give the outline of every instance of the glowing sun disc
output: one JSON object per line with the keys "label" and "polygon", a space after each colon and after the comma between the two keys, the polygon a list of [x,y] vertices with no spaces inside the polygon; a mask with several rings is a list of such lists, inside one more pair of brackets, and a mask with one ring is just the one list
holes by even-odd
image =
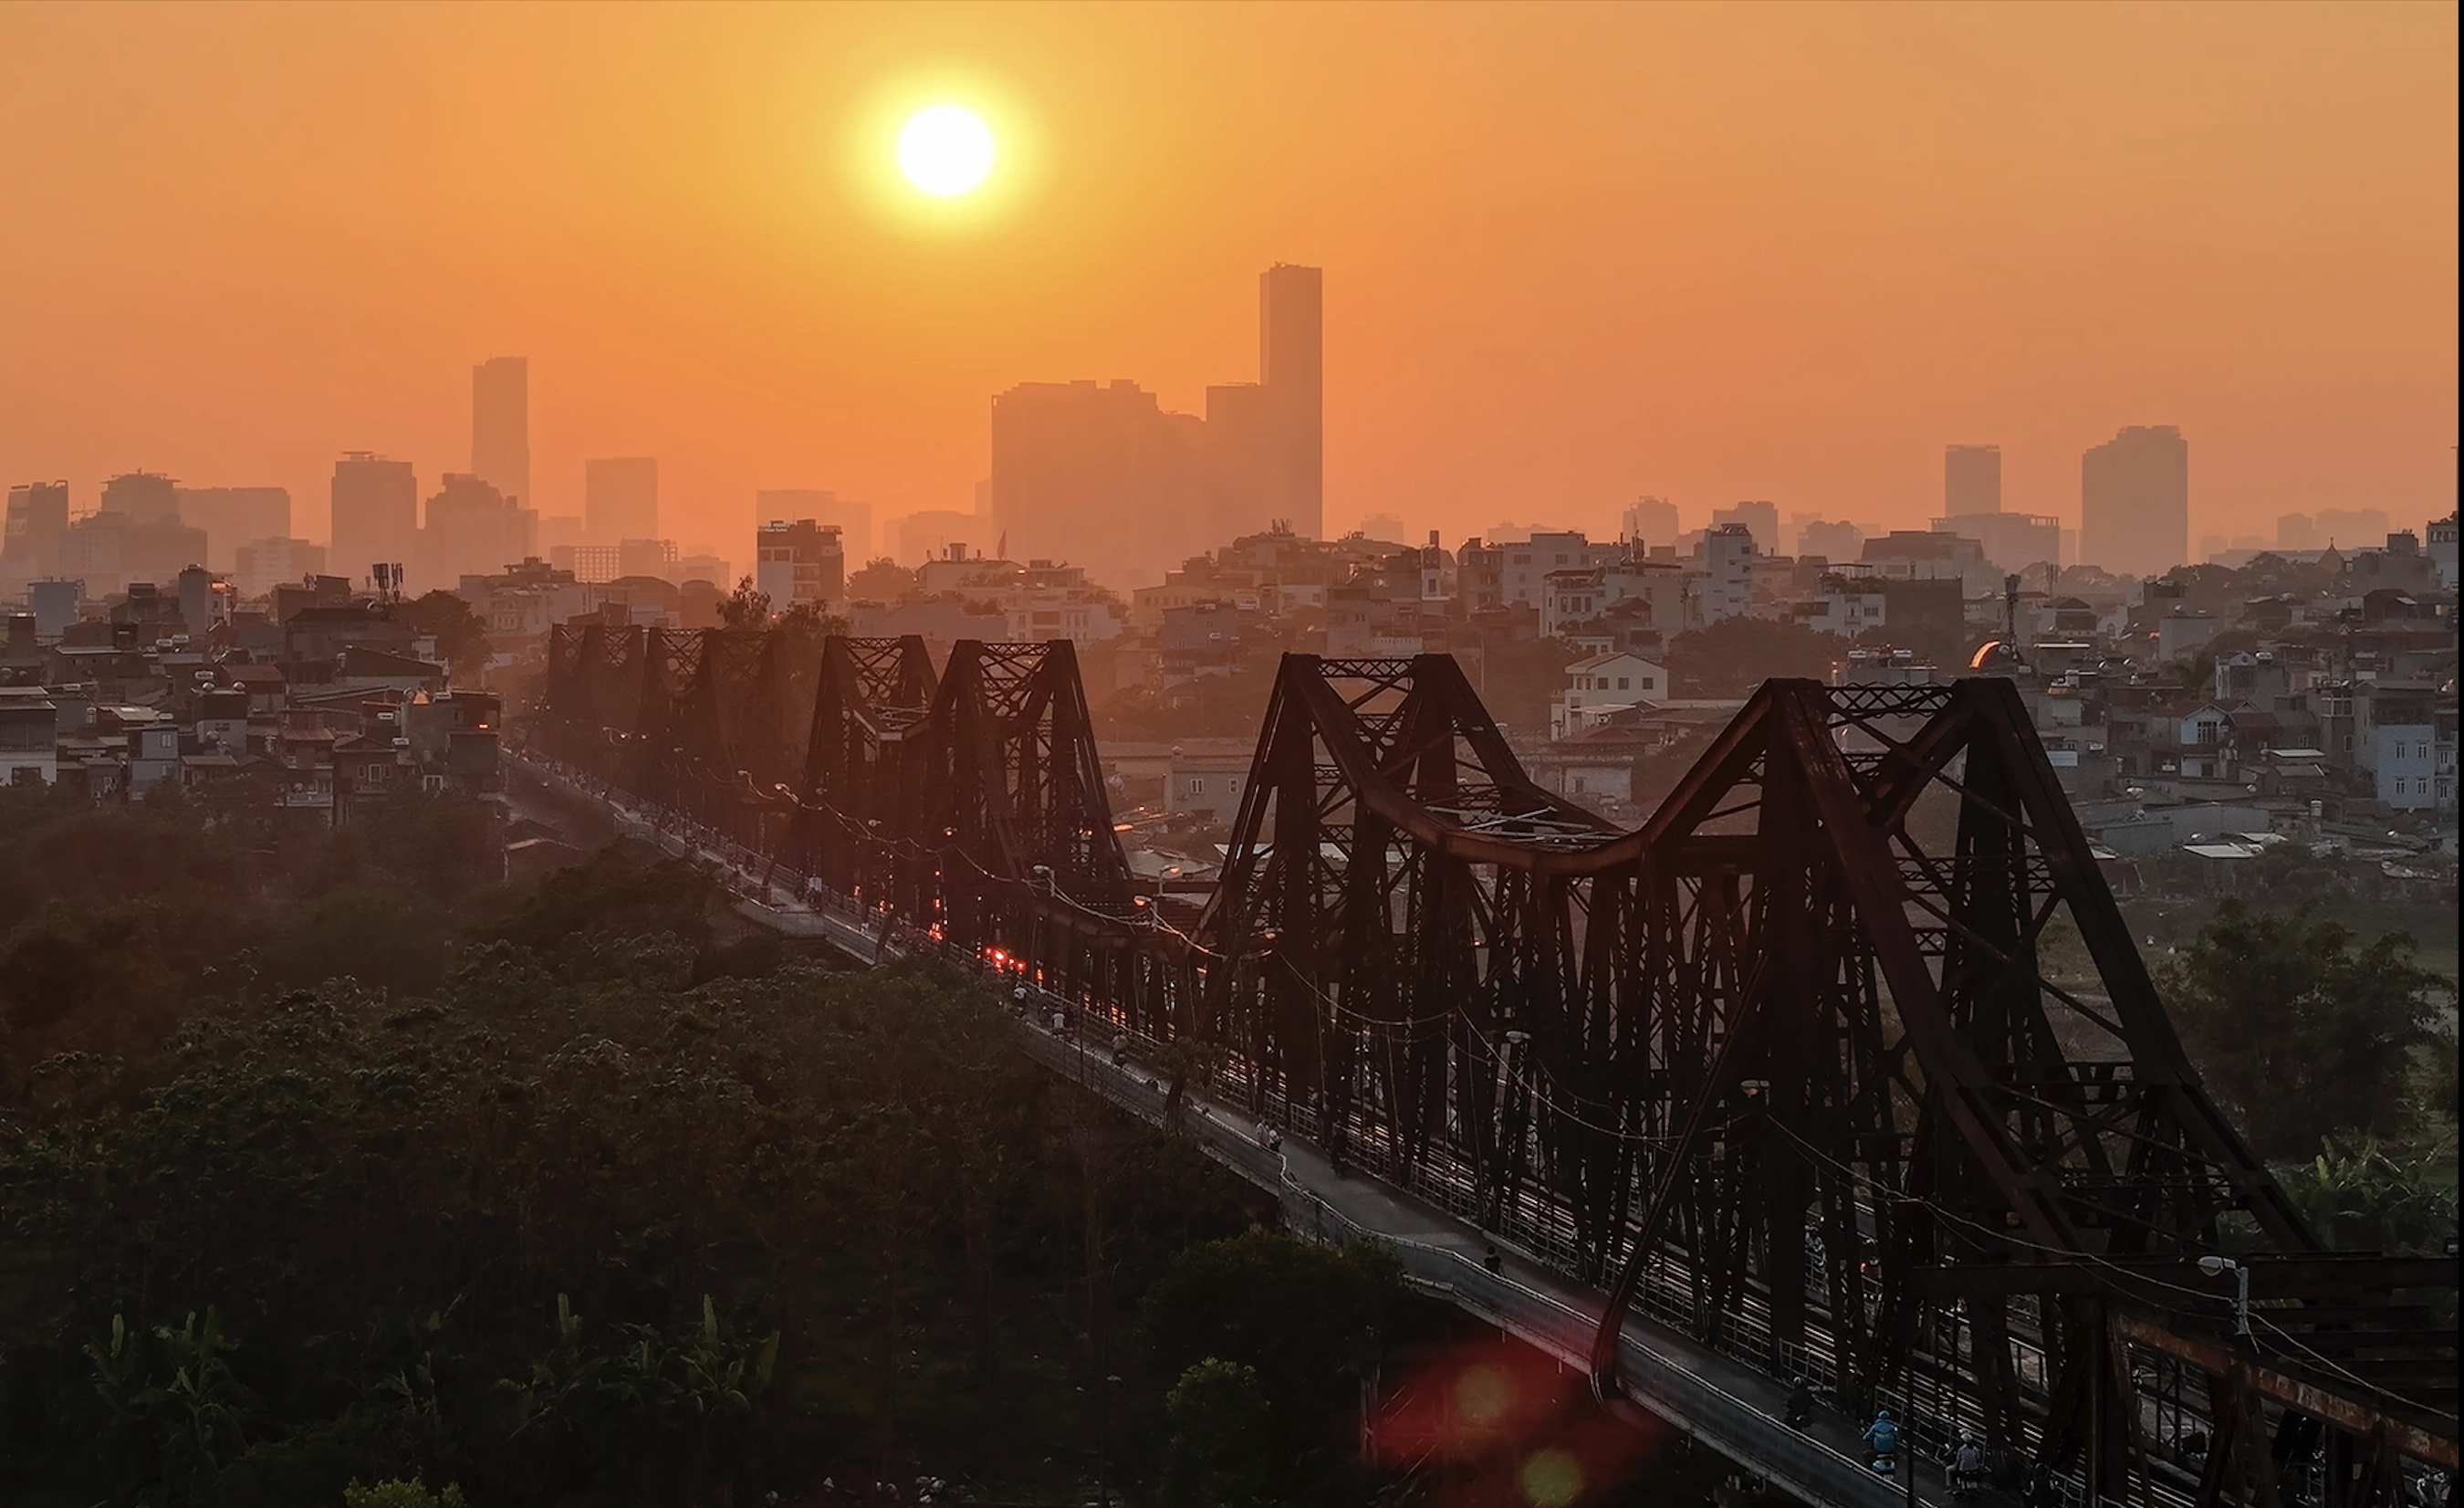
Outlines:
{"label": "glowing sun disc", "polygon": [[898,139],[897,155],[902,172],[916,188],[937,197],[952,197],[968,192],[981,183],[991,169],[995,154],[992,134],[982,120],[963,107],[942,103],[919,112],[907,122]]}

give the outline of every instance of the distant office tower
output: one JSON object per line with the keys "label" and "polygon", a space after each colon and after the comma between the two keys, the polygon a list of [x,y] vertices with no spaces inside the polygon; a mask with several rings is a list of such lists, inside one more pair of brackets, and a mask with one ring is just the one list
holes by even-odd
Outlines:
{"label": "distant office tower", "polygon": [[2188,446],[2177,427],[2129,426],[2119,432],[2115,439],[2085,451],[2082,460],[2081,562],[2109,571],[2139,576],[2155,576],[2188,561],[2189,545]]}
{"label": "distant office tower", "polygon": [[793,488],[756,490],[756,521],[808,520],[824,525],[838,525],[846,558],[860,563],[872,558],[875,538],[869,503],[843,498],[828,490]]}
{"label": "distant office tower", "polygon": [[246,541],[289,537],[292,531],[292,504],[287,489],[280,487],[175,488],[178,514],[183,521],[205,531],[208,542],[208,567],[225,572],[234,568],[236,548]]}
{"label": "distant office tower", "polygon": [[672,540],[628,538],[618,542],[618,577],[647,577],[664,580],[672,579],[680,551]]}
{"label": "distant office tower", "polygon": [[[417,489],[411,462],[353,451],[337,461],[331,484],[330,569],[359,587],[371,586],[372,568],[377,564],[412,564],[419,551]],[[439,584],[424,581],[422,588]]]}
{"label": "distant office tower", "polygon": [[1273,517],[1288,521],[1293,531],[1305,538],[1323,537],[1323,270],[1279,262],[1261,276],[1261,385],[1265,388],[1275,426]]}
{"label": "distant office tower", "polygon": [[1993,511],[1952,516],[1931,521],[1931,532],[1975,541],[1985,559],[2006,573],[2026,571],[2031,566],[2051,566],[2058,569],[2061,563],[2061,526],[2057,517]]}
{"label": "distant office tower", "polygon": [[521,507],[486,480],[471,475],[447,473],[441,490],[427,499],[418,566],[414,567],[412,594],[434,589],[455,590],[464,575],[493,576],[535,552],[536,513]]}
{"label": "distant office tower", "polygon": [[99,512],[118,514],[137,523],[179,519],[178,487],[171,477],[140,471],[112,477],[103,484]]}
{"label": "distant office tower", "polygon": [[616,543],[625,539],[658,538],[658,463],[651,457],[591,459],[585,463],[585,529],[594,543]]}
{"label": "distant office tower", "polygon": [[804,604],[822,608],[844,604],[847,555],[841,527],[807,518],[795,521],[772,521],[758,526],[756,588],[768,597],[772,612],[783,613]]}
{"label": "distant office tower", "polygon": [[1678,510],[1674,503],[1659,497],[1644,495],[1623,512],[1621,533],[1626,540],[1639,543],[1665,546],[1673,543],[1681,532]]}
{"label": "distant office tower", "polygon": [[1277,510],[1287,507],[1278,450],[1283,431],[1274,396],[1263,383],[1210,385],[1205,390],[1202,466],[1206,514],[1204,539],[1210,544],[1263,531],[1288,515]]}
{"label": "distant office tower", "polygon": [[243,543],[234,548],[236,566],[233,575],[240,596],[249,599],[268,597],[278,585],[304,583],[309,577],[325,573],[328,556],[326,547],[293,538],[265,538]]}
{"label": "distant office tower", "polygon": [[1798,558],[1818,557],[1833,563],[1854,562],[1859,559],[1866,533],[1855,522],[1817,521],[1805,525],[1793,546]]}
{"label": "distant office tower", "polygon": [[1711,521],[1714,529],[1730,524],[1739,524],[1748,528],[1752,535],[1757,552],[1775,555],[1781,547],[1776,505],[1769,500],[1749,500],[1714,510]]}
{"label": "distant office tower", "polygon": [[2277,522],[2276,544],[2277,548],[2287,550],[2314,550],[2322,545],[2314,519],[2308,514],[2295,513],[2280,516]]}
{"label": "distant office tower", "polygon": [[1129,381],[1023,384],[994,398],[989,513],[996,540],[1006,535],[1012,558],[1067,557],[1098,582],[1123,586],[1155,579],[1198,553],[1281,521],[1302,537],[1322,537],[1325,528],[1323,480],[1322,273],[1316,268],[1278,265],[1261,275],[1259,382],[1208,387],[1205,417],[1165,412],[1153,395]]}
{"label": "distant office tower", "polygon": [[134,581],[167,588],[185,567],[201,563],[207,547],[203,532],[184,524],[175,515],[158,514],[140,516],[108,509],[76,521],[62,535],[57,570],[61,577],[82,581],[87,598],[100,598],[125,589]]}
{"label": "distant office tower", "polygon": [[1945,458],[1944,518],[2001,512],[2001,458],[1999,445],[1947,445]]}
{"label": "distant office tower", "polygon": [[7,500],[5,534],[0,534],[0,571],[14,580],[30,580],[56,567],[61,540],[68,527],[69,494],[65,480],[44,483],[28,483],[11,487]]}
{"label": "distant office tower", "polygon": [[536,506],[531,484],[531,460],[528,434],[527,358],[499,356],[474,366],[473,373],[473,415],[471,474],[492,484],[500,494],[524,505]]}
{"label": "distant office tower", "polygon": [[1161,410],[1155,395],[1124,379],[1101,387],[1091,381],[1023,384],[995,398],[992,417],[993,524],[1014,557],[1065,558],[1081,566],[1098,582],[1124,587],[1149,580],[1208,546],[1202,471],[1203,420]]}

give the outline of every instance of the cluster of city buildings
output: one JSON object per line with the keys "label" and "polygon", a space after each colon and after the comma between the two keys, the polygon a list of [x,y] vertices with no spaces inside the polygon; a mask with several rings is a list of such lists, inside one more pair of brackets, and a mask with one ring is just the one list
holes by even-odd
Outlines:
{"label": "cluster of city buildings", "polygon": [[501,699],[491,692],[453,686],[433,640],[404,620],[399,603],[353,592],[340,577],[279,587],[263,607],[242,606],[226,579],[193,566],[175,574],[166,589],[138,582],[101,611],[46,625],[33,612],[8,613],[0,645],[0,783],[55,785],[100,803],[140,799],[166,783],[208,797],[221,793],[281,821],[346,828],[376,804],[407,789],[451,790],[485,798],[500,790]]}
{"label": "cluster of city buildings", "polygon": [[[991,402],[991,470],[969,513],[926,510],[876,522],[865,502],[815,488],[759,491],[748,580],[772,613],[818,612],[867,635],[1075,641],[1090,694],[1185,698],[1297,647],[1342,658],[1453,653],[1480,685],[1499,650],[1548,641],[1566,663],[1545,716],[1507,730],[1544,781],[1626,815],[1641,764],[1724,722],[1737,699],[1688,696],[1718,628],[1734,620],[1828,635],[1838,677],[1908,681],[1984,672],[2018,678],[2061,776],[2123,849],[2183,824],[2151,811],[2198,807],[2193,834],[2215,829],[2220,801],[2247,830],[2302,819],[2454,823],[2456,520],[2413,533],[2368,508],[2285,516],[2272,537],[2207,537],[2190,568],[2189,447],[2176,428],[2132,426],[2081,455],[2079,524],[2005,508],[1998,446],[1947,446],[1940,511],[1924,528],[1887,530],[1744,499],[1688,530],[1667,499],[1638,499],[1612,540],[1554,527],[1502,527],[1448,546],[1384,515],[1338,539],[1324,531],[1321,272],[1280,264],[1260,277],[1258,380],[1208,388],[1203,416],[1174,413],[1131,381],[1021,384]],[[484,786],[493,776],[494,701],[448,682],[435,647],[411,631],[404,603],[440,588],[460,596],[487,633],[491,672],[536,663],[554,626],[578,621],[699,628],[749,621],[731,562],[663,536],[655,458],[589,460],[580,516],[541,518],[531,498],[527,362],[500,357],[473,368],[471,465],[423,497],[410,461],[351,452],[334,465],[329,545],[302,540],[281,487],[193,487],[143,471],[112,477],[81,515],[59,481],[11,487],[0,552],[0,600],[29,609],[9,618],[5,778],[68,781],[102,799],[252,768],[278,774],[295,800],[341,822],[356,794],[408,779]],[[1184,812],[1235,798],[1246,749],[1176,751],[1167,787]]]}

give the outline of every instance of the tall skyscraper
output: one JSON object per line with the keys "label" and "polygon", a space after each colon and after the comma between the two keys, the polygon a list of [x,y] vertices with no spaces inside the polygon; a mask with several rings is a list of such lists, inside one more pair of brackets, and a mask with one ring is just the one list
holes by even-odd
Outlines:
{"label": "tall skyscraper", "polygon": [[418,542],[418,498],[412,464],[406,460],[391,460],[370,453],[353,452],[337,460],[331,485],[331,544],[328,552],[329,569],[356,584],[368,584],[376,564],[409,564],[416,558]]}
{"label": "tall skyscraper", "polygon": [[1319,269],[1279,264],[1261,276],[1259,382],[1208,387],[1205,418],[1161,410],[1155,396],[1130,381],[1022,384],[993,399],[992,473],[985,495],[996,538],[1008,536],[1010,557],[1063,557],[1087,568],[1091,579],[1119,588],[1154,580],[1197,553],[1282,521],[1302,537],[1323,537],[1322,273]]}
{"label": "tall skyscraper", "polygon": [[829,490],[791,488],[757,490],[755,497],[757,529],[771,521],[790,520],[812,521],[824,525],[838,525],[846,559],[859,566],[873,558],[875,537],[869,503],[839,497]]}
{"label": "tall skyscraper", "polygon": [[99,512],[117,514],[136,523],[179,520],[179,490],[173,477],[139,471],[111,477],[103,484]]}
{"label": "tall skyscraper", "polygon": [[658,527],[658,472],[655,457],[622,457],[588,460],[585,464],[585,529],[594,543],[614,544],[627,539],[661,538]]}
{"label": "tall skyscraper", "polygon": [[11,488],[6,503],[5,534],[0,534],[0,569],[15,581],[27,581],[56,567],[62,538],[68,528],[69,496],[66,481],[21,484]]}
{"label": "tall skyscraper", "polygon": [[421,537],[420,561],[412,590],[455,589],[464,575],[494,575],[536,553],[536,513],[521,507],[483,478],[469,475],[447,473],[441,490],[427,500]]}
{"label": "tall skyscraper", "polygon": [[527,358],[498,356],[474,366],[473,373],[473,416],[471,472],[523,506],[537,507],[531,485],[531,460],[528,434]]}
{"label": "tall skyscraper", "polygon": [[2001,458],[1999,445],[1951,445],[1946,447],[1943,518],[2001,512]]}
{"label": "tall skyscraper", "polygon": [[1006,536],[1010,557],[1071,560],[1100,583],[1125,588],[1154,579],[1209,544],[1204,495],[1202,419],[1162,410],[1155,395],[1124,379],[1103,385],[1087,381],[1023,384],[994,398],[992,414],[993,521],[998,538]]}
{"label": "tall skyscraper", "polygon": [[2080,563],[2116,572],[2141,576],[2157,575],[2189,560],[2188,446],[2176,426],[2131,426],[2121,430],[2114,439],[2083,453]]}
{"label": "tall skyscraper", "polygon": [[1322,269],[1279,263],[1261,275],[1261,385],[1266,389],[1275,426],[1273,517],[1288,520],[1294,532],[1309,539],[1324,537],[1323,461],[1323,306]]}

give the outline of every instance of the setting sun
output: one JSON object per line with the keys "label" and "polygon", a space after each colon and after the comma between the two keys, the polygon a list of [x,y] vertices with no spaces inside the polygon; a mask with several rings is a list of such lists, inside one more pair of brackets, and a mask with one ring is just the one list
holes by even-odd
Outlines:
{"label": "setting sun", "polygon": [[901,171],[915,188],[937,197],[955,197],[979,187],[991,168],[995,153],[992,134],[980,117],[957,105],[942,104],[923,110],[910,120],[900,134],[897,152]]}

